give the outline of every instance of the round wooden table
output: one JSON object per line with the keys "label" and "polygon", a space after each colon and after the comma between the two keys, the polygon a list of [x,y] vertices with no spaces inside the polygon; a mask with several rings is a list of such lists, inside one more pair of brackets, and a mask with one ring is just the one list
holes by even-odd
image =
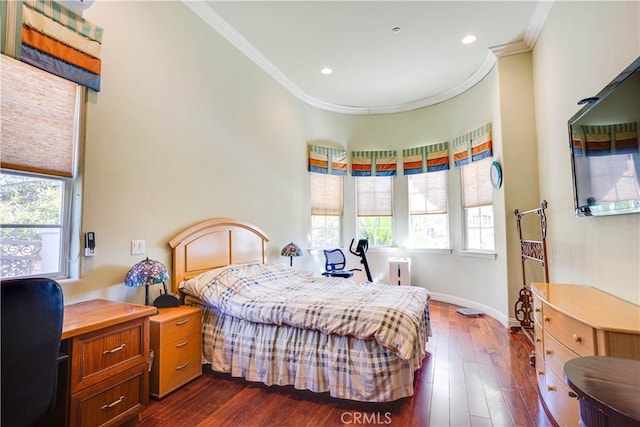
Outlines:
{"label": "round wooden table", "polygon": [[640,360],[603,356],[578,357],[569,361],[564,366],[565,380],[573,391],[577,394],[580,404],[580,417],[583,425],[587,427],[621,427],[640,426]]}

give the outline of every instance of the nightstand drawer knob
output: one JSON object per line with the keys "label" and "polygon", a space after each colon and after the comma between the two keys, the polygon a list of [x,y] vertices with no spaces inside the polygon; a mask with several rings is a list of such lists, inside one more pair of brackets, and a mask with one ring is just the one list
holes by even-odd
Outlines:
{"label": "nightstand drawer knob", "polygon": [[189,362],[187,362],[183,364],[176,367],[176,370],[181,370],[185,368],[189,365]]}
{"label": "nightstand drawer knob", "polygon": [[106,350],[101,353],[104,355],[114,353],[123,350],[126,346],[127,345],[123,343],[123,344],[110,350]]}
{"label": "nightstand drawer knob", "polygon": [[188,318],[177,322],[176,323],[177,326],[181,326],[189,322],[189,319]]}
{"label": "nightstand drawer knob", "polygon": [[179,348],[186,346],[189,342],[190,341],[185,341],[185,342],[177,344],[176,345],[176,346],[174,347]]}
{"label": "nightstand drawer knob", "polygon": [[573,334],[573,336],[574,342],[579,343],[583,342],[582,341],[582,340],[581,336],[577,335],[578,334]]}
{"label": "nightstand drawer knob", "polygon": [[102,410],[111,408],[115,406],[123,401],[125,397],[123,394],[120,398],[110,404],[106,404],[101,407]]}

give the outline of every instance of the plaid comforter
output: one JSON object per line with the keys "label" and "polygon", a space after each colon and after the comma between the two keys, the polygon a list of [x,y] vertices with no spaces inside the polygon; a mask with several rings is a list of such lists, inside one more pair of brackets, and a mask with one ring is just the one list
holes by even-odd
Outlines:
{"label": "plaid comforter", "polygon": [[231,266],[212,270],[182,283],[180,287],[185,292],[199,298],[217,308],[221,313],[245,320],[258,323],[293,326],[298,328],[318,330],[323,333],[354,337],[360,339],[373,339],[405,360],[410,360],[417,341],[426,341],[428,318],[428,292],[425,288],[366,283],[358,284],[341,278],[309,277],[286,265],[251,264],[240,266]]}

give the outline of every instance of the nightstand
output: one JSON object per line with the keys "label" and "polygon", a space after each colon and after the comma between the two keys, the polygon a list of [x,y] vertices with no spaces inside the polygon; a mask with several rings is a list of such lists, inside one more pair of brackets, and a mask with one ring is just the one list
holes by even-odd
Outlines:
{"label": "nightstand", "polygon": [[201,343],[202,339],[201,328],[201,309],[196,307],[180,306],[179,307],[161,308],[157,309],[160,314],[150,317],[150,347],[154,353],[154,359],[150,375],[149,390],[152,397],[159,399],[202,374]]}

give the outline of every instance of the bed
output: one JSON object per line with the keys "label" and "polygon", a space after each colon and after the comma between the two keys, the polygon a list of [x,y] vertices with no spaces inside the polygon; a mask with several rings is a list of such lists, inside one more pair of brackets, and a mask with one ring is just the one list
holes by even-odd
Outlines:
{"label": "bed", "polygon": [[298,389],[321,393],[328,392],[332,397],[367,402],[389,402],[413,395],[414,374],[420,368],[426,353],[426,343],[430,335],[428,293],[425,288],[358,283],[342,278],[331,278],[304,274],[285,264],[267,264],[266,259],[267,235],[254,225],[233,219],[219,218],[201,222],[188,228],[169,241],[172,251],[172,291],[181,295],[186,305],[198,306],[203,309],[203,364],[210,364],[212,370],[268,385],[292,386]]}

